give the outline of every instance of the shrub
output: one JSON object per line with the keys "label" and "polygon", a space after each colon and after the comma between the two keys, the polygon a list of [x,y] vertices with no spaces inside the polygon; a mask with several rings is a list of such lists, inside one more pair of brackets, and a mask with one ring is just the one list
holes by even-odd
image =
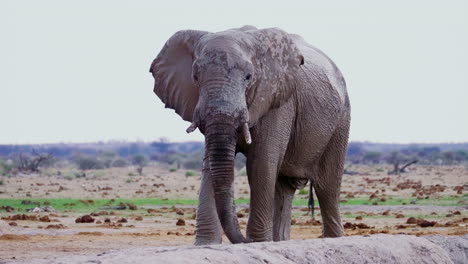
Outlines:
{"label": "shrub", "polygon": [[8,168],[6,162],[5,162],[2,160],[0,160],[0,175],[4,175],[8,173]]}
{"label": "shrub", "polygon": [[190,176],[195,176],[198,174],[194,171],[188,170],[187,172],[186,170],[185,176],[189,177]]}
{"label": "shrub", "polygon": [[4,183],[3,179],[2,178],[0,181],[0,186],[5,184]]}
{"label": "shrub", "polygon": [[140,167],[142,167],[146,165],[147,163],[147,158],[142,154],[137,154],[132,157],[132,164],[136,165]]}
{"label": "shrub", "polygon": [[81,170],[102,169],[106,167],[104,165],[97,157],[93,156],[88,156],[80,155],[82,156],[78,156],[75,160],[75,162],[80,170]]}
{"label": "shrub", "polygon": [[125,167],[129,164],[128,163],[125,159],[119,158],[115,160],[112,163],[112,167]]}
{"label": "shrub", "polygon": [[170,168],[169,171],[172,172],[176,172],[177,170],[177,168]]}
{"label": "shrub", "polygon": [[64,173],[63,174],[63,178],[67,180],[74,180],[72,179],[83,177],[84,174],[80,172],[75,170],[70,170],[72,171],[68,171]]}

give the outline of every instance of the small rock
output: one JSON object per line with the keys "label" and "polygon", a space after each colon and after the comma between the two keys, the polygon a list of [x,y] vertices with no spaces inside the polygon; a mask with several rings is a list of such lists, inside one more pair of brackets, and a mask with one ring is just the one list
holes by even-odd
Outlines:
{"label": "small rock", "polygon": [[417,222],[417,221],[414,217],[410,217],[410,219],[409,217],[406,223],[409,224],[416,224]]}
{"label": "small rock", "polygon": [[181,219],[178,219],[177,223],[176,221],[176,226],[185,226],[185,220],[180,218]]}
{"label": "small rock", "polygon": [[92,223],[96,220],[89,215],[83,215],[85,216],[78,217],[75,221],[75,223]]}
{"label": "small rock", "polygon": [[14,227],[18,225],[16,222],[10,222],[9,225]]}
{"label": "small rock", "polygon": [[42,222],[51,222],[51,221],[48,216],[43,216],[41,217],[40,217],[39,221]]}
{"label": "small rock", "polygon": [[438,223],[434,221],[430,221],[424,220],[419,224],[418,225],[424,228],[425,227],[431,227],[436,225]]}
{"label": "small rock", "polygon": [[180,209],[176,209],[175,211],[177,215],[184,215],[184,212]]}

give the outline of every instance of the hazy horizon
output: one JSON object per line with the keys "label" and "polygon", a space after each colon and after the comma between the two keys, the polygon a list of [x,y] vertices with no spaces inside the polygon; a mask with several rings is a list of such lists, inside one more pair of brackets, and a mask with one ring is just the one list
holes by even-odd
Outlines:
{"label": "hazy horizon", "polygon": [[260,28],[277,27],[299,35],[331,57],[343,73],[347,83],[352,108],[351,141],[386,143],[468,143],[468,2],[455,0],[445,1],[396,1],[381,3],[369,0],[357,1],[350,3],[303,1],[281,5],[273,1],[239,1],[234,4],[219,6],[217,1],[199,1],[182,4],[174,2],[157,3],[149,0],[135,2],[115,1],[82,1],[78,2],[46,1],[6,1],[0,3],[0,29],[2,33],[0,48],[0,90],[0,144],[86,143],[116,141],[155,141],[164,136],[172,142],[203,141],[200,131],[187,135],[184,130],[190,125],[163,105],[153,93],[153,78],[147,69],[170,35],[181,29],[197,29],[215,32],[250,24]]}

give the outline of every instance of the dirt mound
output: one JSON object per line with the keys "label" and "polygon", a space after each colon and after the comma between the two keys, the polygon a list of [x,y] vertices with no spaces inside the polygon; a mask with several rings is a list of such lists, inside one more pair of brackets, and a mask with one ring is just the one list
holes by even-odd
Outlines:
{"label": "dirt mound", "polygon": [[[35,259],[34,263],[116,263],[233,263],[439,263],[460,263],[467,254],[463,255],[468,240],[468,236],[462,237],[454,237],[432,238],[428,239],[404,235],[374,235],[372,236],[354,236],[350,237],[287,241],[231,245],[194,246],[147,248],[138,248],[108,251],[100,254],[68,256],[62,259]],[[454,252],[454,246],[457,253],[450,254],[447,252]]]}

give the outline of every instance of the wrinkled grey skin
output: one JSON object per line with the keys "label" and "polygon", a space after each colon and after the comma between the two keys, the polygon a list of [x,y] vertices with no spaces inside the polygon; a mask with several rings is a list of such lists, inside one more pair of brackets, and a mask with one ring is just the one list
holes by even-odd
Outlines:
{"label": "wrinkled grey skin", "polygon": [[[295,190],[304,186],[309,178],[313,180],[323,219],[323,236],[328,237],[338,237],[344,235],[339,212],[339,195],[350,122],[350,107],[345,83],[341,73],[330,59],[320,51],[306,43],[302,38],[275,28],[267,29],[257,29],[251,26],[214,33],[190,30],[179,31],[170,38],[152,64],[150,70],[155,79],[154,91],[167,107],[174,109],[183,119],[192,123],[190,130],[198,127],[205,136],[205,159],[197,213],[196,245],[221,243],[222,230],[232,243],[242,243],[254,241],[289,240],[292,201]],[[247,171],[251,192],[250,216],[248,221],[246,238],[241,234],[236,216],[233,193],[234,159],[237,152],[244,153],[247,158]],[[249,129],[243,128],[247,122]],[[251,135],[252,143],[248,144]]]}

